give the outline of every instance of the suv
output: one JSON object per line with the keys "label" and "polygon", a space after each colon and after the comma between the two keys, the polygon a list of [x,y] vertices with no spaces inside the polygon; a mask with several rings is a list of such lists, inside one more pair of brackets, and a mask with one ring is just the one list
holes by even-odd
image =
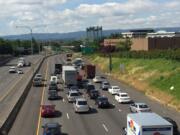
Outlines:
{"label": "suv", "polygon": [[58,90],[58,87],[56,83],[50,83],[49,88],[49,90]]}
{"label": "suv", "polygon": [[107,97],[103,96],[101,96],[97,98],[95,102],[96,106],[97,104],[99,109],[100,108],[110,107],[110,104]]}
{"label": "suv", "polygon": [[75,112],[88,112],[90,109],[89,105],[87,104],[87,100],[84,98],[79,98],[77,99],[76,100],[74,104],[73,104]]}
{"label": "suv", "polygon": [[43,135],[61,135],[60,126],[58,123],[46,123],[46,124],[42,126],[43,130]]}
{"label": "suv", "polygon": [[95,86],[92,84],[88,84],[86,89],[87,91],[85,92],[89,93],[91,90],[95,90]]}
{"label": "suv", "polygon": [[110,85],[108,81],[103,81],[101,84],[101,89],[104,90],[109,90],[107,89],[111,86]]}
{"label": "suv", "polygon": [[54,100],[59,99],[58,92],[56,90],[53,90],[49,91],[48,99],[50,100]]}
{"label": "suv", "polygon": [[97,90],[91,90],[91,92],[90,90],[88,94],[90,98],[91,99],[96,99],[99,95],[99,91]]}
{"label": "suv", "polygon": [[40,78],[36,76],[35,76],[33,80],[33,86],[42,86],[43,85],[42,80],[42,78]]}

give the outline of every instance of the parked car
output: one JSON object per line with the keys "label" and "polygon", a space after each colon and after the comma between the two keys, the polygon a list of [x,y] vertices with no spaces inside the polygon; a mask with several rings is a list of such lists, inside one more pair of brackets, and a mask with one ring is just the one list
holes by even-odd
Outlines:
{"label": "parked car", "polygon": [[131,101],[131,100],[128,94],[124,92],[121,92],[115,95],[115,100],[116,100],[120,103],[130,103]]}
{"label": "parked car", "polygon": [[100,88],[103,90],[108,90],[109,87],[110,89],[110,85],[108,81],[103,81],[101,84]]}
{"label": "parked car", "polygon": [[74,102],[78,97],[79,99],[80,95],[78,91],[69,91],[67,95],[68,102]]}
{"label": "parked car", "polygon": [[134,103],[130,105],[130,111],[133,112],[139,113],[140,112],[150,112],[151,110],[148,106],[147,104],[143,103]]}
{"label": "parked car", "polygon": [[55,105],[42,105],[41,108],[42,106],[41,113],[41,117],[51,117],[55,116]]}
{"label": "parked car", "polygon": [[9,68],[9,73],[16,73],[16,68],[17,67],[13,66]]}
{"label": "parked car", "polygon": [[87,104],[87,100],[84,98],[77,98],[73,104],[75,112],[88,112],[90,109],[89,105]]}
{"label": "parked car", "polygon": [[121,92],[119,86],[111,86],[108,90],[108,92],[112,94],[113,95],[115,95]]}
{"label": "parked car", "polygon": [[18,69],[17,72],[19,74],[23,74],[24,73],[22,69]]}
{"label": "parked car", "polygon": [[61,135],[60,126],[58,123],[46,123],[46,124],[42,126],[43,130],[43,134],[41,135]]}
{"label": "parked car", "polygon": [[101,83],[103,80],[104,82],[106,78],[102,76],[96,76],[93,78],[93,82],[96,83]]}
{"label": "parked car", "polygon": [[173,125],[173,135],[178,135],[178,127],[176,122],[170,118],[168,117],[162,117]]}
{"label": "parked car", "polygon": [[99,95],[99,91],[97,90],[91,90],[91,92],[90,90],[88,94],[90,98],[91,99],[96,99]]}
{"label": "parked car", "polygon": [[110,104],[107,97],[103,96],[99,96],[96,100],[95,103],[98,107],[99,108],[103,108],[111,106],[110,105]]}
{"label": "parked car", "polygon": [[49,92],[48,99],[51,100],[55,100],[59,99],[59,96],[57,91],[55,90],[50,90]]}

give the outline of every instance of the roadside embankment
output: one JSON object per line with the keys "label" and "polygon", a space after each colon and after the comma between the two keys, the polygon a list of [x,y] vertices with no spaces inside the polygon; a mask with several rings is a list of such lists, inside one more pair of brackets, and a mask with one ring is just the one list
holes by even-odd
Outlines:
{"label": "roadside embankment", "polygon": [[[109,75],[115,79],[119,80],[127,84],[132,86],[154,100],[156,100],[161,103],[168,106],[172,107],[179,111],[180,111],[180,63],[179,61],[175,61],[163,59],[150,59],[118,58],[112,57],[112,71]],[[107,57],[103,57],[96,54],[92,54],[94,55],[89,55],[84,57],[89,60],[89,61],[97,66],[105,73],[109,73],[109,58]]]}

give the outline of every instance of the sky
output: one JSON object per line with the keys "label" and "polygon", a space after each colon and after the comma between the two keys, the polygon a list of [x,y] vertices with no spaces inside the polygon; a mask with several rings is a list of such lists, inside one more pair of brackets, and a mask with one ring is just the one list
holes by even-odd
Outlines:
{"label": "sky", "polygon": [[6,35],[23,34],[29,33],[29,29],[22,27],[23,26],[27,26],[32,28],[34,33],[60,33],[78,31],[84,31],[87,27],[94,26],[101,26],[105,29],[124,29],[145,28],[168,27],[180,27],[180,0],[0,0],[0,36]]}

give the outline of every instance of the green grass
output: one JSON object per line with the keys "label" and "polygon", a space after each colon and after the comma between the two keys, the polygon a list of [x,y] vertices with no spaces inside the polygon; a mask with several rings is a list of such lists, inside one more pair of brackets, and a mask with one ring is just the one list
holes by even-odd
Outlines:
{"label": "green grass", "polygon": [[[129,77],[133,77],[129,74],[128,73],[134,70],[136,71],[132,74],[138,79],[142,74],[147,74],[146,78],[145,78],[144,82],[148,84],[150,87],[159,89],[159,90],[167,93],[173,95],[176,99],[180,101],[180,62],[176,61],[169,60],[163,59],[137,59],[119,58],[112,58],[113,73],[119,73],[120,69],[120,64],[124,64],[127,72],[126,76],[127,74]],[[108,66],[109,62],[108,58],[106,58],[98,56],[98,54],[94,54],[88,56],[94,64],[99,63],[103,64],[104,68],[104,69],[108,71]],[[171,86],[174,86],[174,90],[172,92],[170,89]],[[154,74],[148,76],[148,73],[153,73],[154,71]]]}

